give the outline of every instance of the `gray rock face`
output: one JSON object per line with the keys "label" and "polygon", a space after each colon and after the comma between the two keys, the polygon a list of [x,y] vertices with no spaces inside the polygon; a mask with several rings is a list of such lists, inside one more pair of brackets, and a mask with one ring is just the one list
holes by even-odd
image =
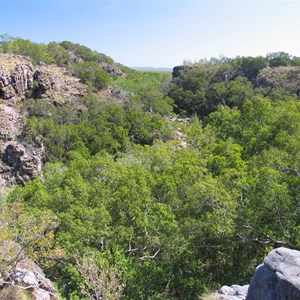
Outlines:
{"label": "gray rock face", "polygon": [[85,86],[79,82],[79,78],[72,77],[66,68],[60,68],[56,66],[42,64],[37,66],[33,66],[28,58],[22,56],[2,53],[0,53],[0,193],[4,192],[10,186],[16,184],[23,184],[37,175],[40,171],[45,158],[45,151],[42,143],[37,140],[31,142],[27,141],[23,133],[26,119],[21,110],[22,102],[29,98],[42,98],[54,104],[61,105],[75,97],[84,96],[87,90]]}
{"label": "gray rock face", "polygon": [[279,248],[270,252],[265,259],[263,264],[257,267],[250,285],[248,293],[247,300],[296,300],[300,299],[300,253],[299,251],[283,248]]}
{"label": "gray rock face", "polygon": [[4,105],[0,104],[0,139],[4,140],[5,141],[11,141],[17,138],[22,132],[22,131],[24,124],[24,118],[18,110],[14,108],[7,105]]}
{"label": "gray rock face", "polygon": [[33,76],[32,67],[29,65],[21,64],[16,66],[13,72],[11,72],[5,67],[0,67],[0,97],[6,100],[14,97],[23,93],[28,90],[31,90],[33,87]]}
{"label": "gray rock face", "polygon": [[[68,69],[52,65],[42,64],[35,66],[32,65],[28,58],[16,55],[5,54],[1,53],[0,56],[0,99],[7,100],[10,102],[15,101],[16,103],[27,98],[42,98],[58,103],[68,101],[74,97],[83,96],[87,94],[87,88],[84,84],[80,83],[80,79],[72,76]],[[112,68],[110,72],[117,72],[117,68],[116,70]]]}
{"label": "gray rock face", "polygon": [[34,177],[41,169],[44,159],[44,149],[43,144],[36,141],[35,145],[30,145],[23,143],[21,137],[24,125],[24,118],[18,109],[5,105],[0,104],[0,192],[4,191],[6,187],[12,184],[23,184],[28,180]]}
{"label": "gray rock face", "polygon": [[7,166],[3,171],[0,167],[0,174],[8,171],[9,177],[13,177],[17,184],[23,184],[27,181],[31,179],[40,171],[42,167],[44,151],[43,147],[39,148],[35,148],[34,150],[30,151],[21,144],[16,142],[8,143],[2,155],[2,160]]}
{"label": "gray rock face", "polygon": [[23,144],[21,137],[24,125],[24,118],[16,108],[0,104],[0,192],[4,191],[6,187],[12,184],[23,184],[28,180],[33,178],[41,170],[45,155],[43,144],[36,140],[34,145]]}
{"label": "gray rock face", "polygon": [[47,73],[40,70],[36,70],[33,76],[34,77],[35,87],[32,94],[34,98],[51,98],[53,93],[54,79],[48,74]]}
{"label": "gray rock face", "polygon": [[17,65],[15,69],[15,72],[11,75],[11,79],[12,85],[17,94],[21,94],[27,90],[31,90],[33,87],[33,80],[32,67],[29,65]]}

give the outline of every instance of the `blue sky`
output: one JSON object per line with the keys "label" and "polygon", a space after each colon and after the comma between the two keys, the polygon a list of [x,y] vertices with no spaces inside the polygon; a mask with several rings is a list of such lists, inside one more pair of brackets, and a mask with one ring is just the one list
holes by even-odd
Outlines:
{"label": "blue sky", "polygon": [[171,67],[180,64],[185,60],[197,61],[202,58],[218,57],[222,55],[230,57],[265,55],[270,52],[284,51],[296,56],[300,56],[300,1],[253,1],[237,0],[233,1],[217,0],[206,1],[202,0],[97,0],[0,0],[1,15],[0,20],[0,32],[42,43],[67,40],[82,44],[110,56],[116,61],[131,67],[136,66]]}

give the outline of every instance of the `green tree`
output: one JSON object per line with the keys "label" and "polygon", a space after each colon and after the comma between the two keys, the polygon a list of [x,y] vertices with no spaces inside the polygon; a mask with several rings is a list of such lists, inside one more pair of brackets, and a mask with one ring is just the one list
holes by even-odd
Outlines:
{"label": "green tree", "polygon": [[47,50],[57,65],[64,65],[69,61],[71,57],[70,53],[65,50],[65,48],[64,48],[57,43],[55,42],[49,42],[47,46]]}
{"label": "green tree", "polygon": [[290,54],[280,51],[282,52],[278,52],[268,53],[266,57],[268,59],[270,67],[273,67],[286,66],[290,65],[292,61],[291,56]]}
{"label": "green tree", "polygon": [[55,260],[64,259],[65,255],[63,250],[55,246],[54,237],[54,232],[59,223],[57,217],[49,210],[43,210],[33,209],[29,210],[21,203],[16,202],[7,205],[5,208],[0,211],[1,222],[0,239],[1,256],[0,257],[1,265],[0,273],[3,277],[16,267],[16,265],[25,255],[42,266],[51,266]]}
{"label": "green tree", "polygon": [[237,57],[234,61],[234,62],[241,70],[244,76],[253,83],[255,83],[256,78],[260,71],[261,70],[267,67],[270,62],[267,56],[267,58],[260,56],[256,56],[258,57]]}

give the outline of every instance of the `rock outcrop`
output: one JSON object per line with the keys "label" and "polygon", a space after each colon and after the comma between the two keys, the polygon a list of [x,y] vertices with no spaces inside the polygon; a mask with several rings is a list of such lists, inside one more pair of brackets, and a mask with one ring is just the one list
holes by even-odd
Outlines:
{"label": "rock outcrop", "polygon": [[48,74],[47,73],[40,70],[36,70],[33,76],[35,84],[35,88],[33,89],[32,94],[33,98],[37,99],[38,98],[49,98],[51,99],[53,95],[53,90],[55,82],[55,80]]}
{"label": "rock outcrop", "polygon": [[296,300],[300,299],[300,253],[299,251],[287,249],[282,247],[271,251],[264,260],[263,264],[257,267],[252,281],[251,281],[248,293],[247,300]]}
{"label": "rock outcrop", "polygon": [[43,162],[44,153],[44,149],[42,145],[34,149],[30,147],[26,149],[21,143],[16,142],[7,143],[2,155],[2,160],[6,167],[2,171],[5,179],[12,184],[15,183],[22,185],[27,181],[35,177],[41,170]]}
{"label": "rock outcrop", "polygon": [[17,96],[21,96],[24,92],[33,88],[33,73],[32,66],[28,64],[27,65],[23,64],[19,64],[15,66],[13,72],[6,67],[0,66],[0,98],[7,100]]}
{"label": "rock outcrop", "polygon": [[42,143],[37,140],[29,143],[25,139],[23,135],[23,129],[25,125],[25,119],[20,108],[27,98],[37,98],[51,102],[56,105],[63,105],[64,103],[72,101],[76,97],[87,95],[87,87],[81,83],[79,78],[73,77],[66,68],[52,65],[41,64],[37,66],[33,65],[28,58],[18,55],[0,53],[0,58],[0,193],[4,192],[7,187],[16,184],[23,184],[27,181],[35,177],[41,170],[45,157],[45,151]]}
{"label": "rock outcrop", "polygon": [[[6,248],[9,250],[16,251],[20,249],[17,262],[12,266],[8,267],[4,272],[2,269],[2,275],[0,279],[0,299],[19,300],[21,299],[26,300],[58,300],[59,297],[55,288],[52,282],[48,279],[46,277],[41,268],[38,266],[24,255],[19,245],[13,242],[7,242],[8,244]],[[6,253],[9,257],[10,252]]]}
{"label": "rock outcrop", "polygon": [[[3,140],[3,142],[15,140],[21,133],[24,125],[24,119],[20,112],[16,109],[10,106],[2,104],[0,104],[0,140]],[[0,146],[1,148],[1,143]]]}
{"label": "rock outcrop", "polygon": [[99,63],[102,69],[106,71],[109,74],[119,76],[124,76],[124,74],[117,66],[109,64],[103,61],[99,61]]}
{"label": "rock outcrop", "polygon": [[300,79],[300,67],[294,66],[296,67],[288,66],[286,67],[282,66],[281,67],[271,68],[266,68],[261,70],[257,77],[256,82],[256,86],[274,88],[280,88],[290,92],[292,94],[297,94],[299,97]]}
{"label": "rock outcrop", "polygon": [[66,67],[59,67],[51,65],[42,64],[34,67],[29,60],[24,57],[18,55],[0,54],[0,99],[7,100],[22,100],[26,98],[46,98],[57,103],[68,101],[75,97],[82,96],[87,94],[87,87],[81,83],[79,78],[73,77]]}
{"label": "rock outcrop", "polygon": [[67,102],[71,101],[75,98],[87,95],[88,91],[87,86],[80,82],[80,79],[71,75],[71,74],[67,69],[63,67],[59,67],[51,65],[40,65],[34,70],[33,79],[34,86],[31,92],[30,97],[37,99],[48,99],[55,104],[63,104]]}
{"label": "rock outcrop", "polygon": [[23,184],[37,175],[40,171],[44,160],[45,154],[43,144],[37,141],[32,145],[27,144],[22,141],[22,135],[24,124],[24,118],[21,113],[17,108],[2,104],[0,104],[0,192],[4,191],[7,186],[14,184]]}

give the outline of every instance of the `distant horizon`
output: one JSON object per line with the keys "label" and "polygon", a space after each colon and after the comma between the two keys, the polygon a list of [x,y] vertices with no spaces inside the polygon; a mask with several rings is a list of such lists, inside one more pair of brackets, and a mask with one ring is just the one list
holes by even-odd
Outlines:
{"label": "distant horizon", "polygon": [[111,57],[117,62],[130,67],[141,67],[148,66],[153,67],[172,68],[186,61],[196,62],[202,59],[223,56],[231,58],[238,56],[264,56],[268,53],[281,51],[286,52],[294,56],[300,56],[300,43],[296,40],[300,32],[300,1],[249,1],[237,0],[233,1],[217,0],[212,1],[180,0],[147,0],[143,1],[131,0],[47,0],[39,1],[38,6],[36,0],[2,0],[0,26],[2,34],[6,33],[39,43],[58,42],[66,40],[81,44]]}

